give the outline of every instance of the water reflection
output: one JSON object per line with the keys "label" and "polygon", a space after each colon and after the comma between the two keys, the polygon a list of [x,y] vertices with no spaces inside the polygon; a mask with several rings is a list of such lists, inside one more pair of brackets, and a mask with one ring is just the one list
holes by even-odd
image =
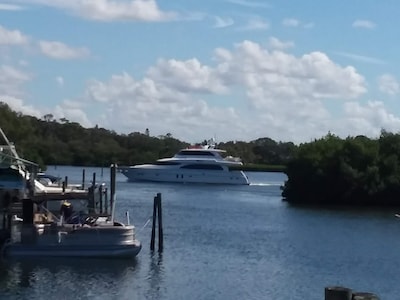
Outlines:
{"label": "water reflection", "polygon": [[[139,266],[136,259],[126,260],[75,259],[62,259],[32,259],[4,261],[0,265],[0,298],[15,299],[23,299],[27,296],[35,296],[31,293],[38,293],[38,297],[32,297],[37,299],[49,297],[53,298],[57,295],[63,295],[62,299],[74,299],[73,294],[78,295],[75,299],[101,299],[100,295],[106,295],[110,299],[118,296],[118,294],[125,286],[129,286],[136,272],[138,272]],[[17,298],[16,291],[19,296]]]}
{"label": "water reflection", "polygon": [[163,262],[163,255],[161,252],[151,251],[149,259],[149,268],[147,278],[149,285],[148,294],[146,295],[146,299],[161,299],[163,294],[164,294],[163,287],[165,287],[164,282],[164,274],[165,272]]}

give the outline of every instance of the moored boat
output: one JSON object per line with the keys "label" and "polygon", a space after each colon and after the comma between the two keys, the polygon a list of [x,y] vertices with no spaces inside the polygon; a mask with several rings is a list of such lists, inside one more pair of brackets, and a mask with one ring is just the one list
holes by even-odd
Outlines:
{"label": "moored boat", "polygon": [[[0,147],[0,206],[3,217],[3,223],[0,229],[1,254],[7,257],[23,258],[28,257],[70,257],[123,258],[136,256],[141,251],[141,243],[136,238],[135,227],[129,223],[125,224],[114,220],[115,202],[115,177],[116,165],[111,166],[111,191],[110,214],[103,210],[106,204],[106,199],[96,199],[96,191],[103,193],[103,185],[97,185],[93,182],[92,186],[85,190],[76,186],[60,186],[56,184],[43,184],[34,176],[38,173],[28,171],[27,162],[35,167],[38,166],[19,157],[13,144],[10,143],[0,127],[0,132],[6,144]],[[96,203],[100,203],[100,209],[98,212]],[[50,208],[55,204],[56,209]],[[77,210],[72,209],[74,205]]]}
{"label": "moored boat", "polygon": [[144,164],[131,166],[119,167],[119,171],[128,178],[129,181],[142,181],[165,182],[188,183],[226,184],[243,185],[249,185],[248,178],[244,172],[238,168],[243,164],[240,158],[229,156],[224,156],[227,151],[215,148],[215,143],[210,143],[206,145],[190,147],[185,149],[182,149],[172,157],[159,159],[155,162],[150,164]]}
{"label": "moored boat", "polygon": [[14,235],[10,241],[6,243],[3,249],[3,254],[7,257],[82,257],[105,258],[125,258],[134,257],[141,251],[141,244],[135,237],[135,227],[132,225],[126,225],[116,222],[111,222],[105,218],[97,218],[82,224],[58,224],[55,222],[45,223],[37,222],[33,224],[25,224],[20,221],[19,229],[14,229]]}

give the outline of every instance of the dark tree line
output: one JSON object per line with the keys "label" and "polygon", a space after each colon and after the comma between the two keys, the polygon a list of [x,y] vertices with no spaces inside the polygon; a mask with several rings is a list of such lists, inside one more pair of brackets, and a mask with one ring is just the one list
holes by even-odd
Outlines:
{"label": "dark tree line", "polygon": [[[186,142],[175,139],[169,132],[164,136],[153,137],[149,135],[148,128],[144,133],[134,132],[127,134],[118,134],[114,131],[98,127],[90,128],[84,128],[79,124],[63,118],[57,121],[51,114],[46,114],[41,119],[12,111],[7,104],[0,102],[0,126],[9,138],[16,146],[17,150],[21,157],[38,163],[43,166],[48,165],[104,166],[115,162],[121,165],[130,165],[151,162],[159,158],[171,156],[181,149],[190,145]],[[251,142],[233,141],[217,144],[218,148],[227,150],[229,155],[241,157],[246,164],[271,165],[285,165],[290,158],[296,147],[293,143],[276,142],[268,138],[261,138]]]}
{"label": "dark tree line", "polygon": [[334,204],[355,205],[361,204],[380,205],[400,205],[400,135],[383,131],[378,139],[371,139],[364,136],[350,137],[343,139],[330,134],[323,138],[310,143],[300,145],[296,150],[295,154],[286,167],[286,172],[288,179],[283,188],[282,196],[289,202],[294,203]]}

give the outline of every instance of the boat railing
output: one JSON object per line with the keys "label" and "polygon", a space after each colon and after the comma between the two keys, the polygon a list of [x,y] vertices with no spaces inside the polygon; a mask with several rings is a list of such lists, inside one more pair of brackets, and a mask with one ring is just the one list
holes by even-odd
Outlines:
{"label": "boat railing", "polygon": [[241,162],[241,158],[239,157],[228,156],[224,158],[224,160],[234,162]]}

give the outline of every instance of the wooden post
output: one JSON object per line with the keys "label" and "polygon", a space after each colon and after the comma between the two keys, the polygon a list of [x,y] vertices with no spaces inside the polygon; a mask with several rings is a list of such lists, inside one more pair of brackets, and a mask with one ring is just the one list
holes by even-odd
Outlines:
{"label": "wooden post", "polygon": [[85,169],[83,169],[82,172],[82,190],[86,189],[85,188]]}
{"label": "wooden post", "polygon": [[155,241],[155,231],[156,223],[157,205],[157,201],[155,196],[154,198],[153,207],[153,211],[152,228],[151,236],[150,249],[152,251],[154,251]]}
{"label": "wooden post", "polygon": [[348,288],[338,286],[335,286],[331,287],[326,287],[325,290],[325,300],[352,300],[352,290]]}
{"label": "wooden post", "polygon": [[65,193],[66,185],[65,181],[63,181],[62,184],[62,192]]}
{"label": "wooden post", "polygon": [[101,215],[103,212],[103,185],[100,185],[99,188],[99,211]]}
{"label": "wooden post", "polygon": [[68,186],[68,176],[65,176],[65,188],[69,187]]}
{"label": "wooden post", "polygon": [[89,186],[88,193],[88,205],[89,213],[95,213],[95,186],[96,178],[96,174],[94,171],[93,175],[92,184],[90,188]]}
{"label": "wooden post", "polygon": [[158,220],[158,251],[161,252],[163,251],[163,233],[162,218],[161,197],[161,193],[159,193],[154,197],[153,210],[152,231],[151,235],[150,250],[154,251],[155,247],[155,238],[156,224]]}
{"label": "wooden post", "polygon": [[37,236],[37,230],[34,225],[34,204],[32,200],[28,198],[22,200],[22,214],[23,222],[22,220],[21,239],[21,243],[26,244],[31,244],[35,243]]}
{"label": "wooden post", "polygon": [[92,186],[94,187],[96,183],[96,174],[94,171],[92,181]]}
{"label": "wooden post", "polygon": [[108,213],[108,188],[106,187],[104,191],[104,210],[107,215]]}
{"label": "wooden post", "polygon": [[158,219],[158,244],[158,251],[161,252],[163,251],[163,234],[162,217],[161,198],[161,193],[158,193],[157,195]]}
{"label": "wooden post", "polygon": [[116,166],[115,164],[111,164],[110,173],[110,212],[111,214],[115,213],[111,210],[113,210],[113,203],[115,195],[116,183],[115,184],[116,178]]}

